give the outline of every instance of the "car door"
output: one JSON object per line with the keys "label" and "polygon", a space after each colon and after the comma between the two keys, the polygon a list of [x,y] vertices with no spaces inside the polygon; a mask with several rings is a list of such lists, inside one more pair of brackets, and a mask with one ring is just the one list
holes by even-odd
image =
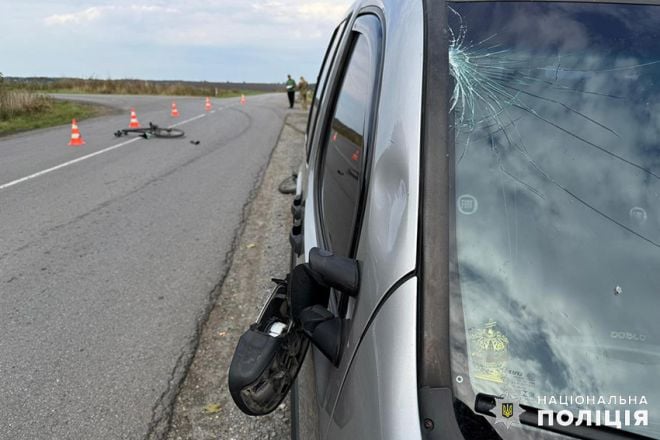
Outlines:
{"label": "car door", "polygon": [[[369,150],[373,139],[373,128],[375,109],[377,104],[383,43],[382,18],[374,11],[366,10],[358,14],[351,26],[346,41],[337,57],[338,63],[334,68],[325,99],[325,104],[319,114],[310,158],[305,215],[305,256],[313,246],[330,250],[337,255],[354,257],[356,253],[368,187],[370,160]],[[341,368],[314,349],[316,389],[320,426],[327,426],[342,378]],[[330,297],[328,309],[336,316],[344,318],[343,333],[347,336],[352,332],[360,332],[360,324],[351,320],[352,299],[340,291],[332,291]],[[341,353],[347,352],[347,347],[341,347]]]}
{"label": "car door", "polygon": [[[389,370],[380,364],[378,344],[388,344],[388,336],[374,335],[378,328],[388,328],[388,319],[401,311],[392,301],[396,300],[411,306],[405,315],[389,327],[406,329],[395,343],[414,348],[416,335],[415,313],[416,297],[410,293],[415,292],[419,211],[422,80],[423,74],[423,10],[419,2],[392,3],[383,11],[373,8],[361,10],[351,28],[351,37],[339,64],[336,85],[330,88],[323,104],[328,107],[320,114],[311,157],[305,223],[305,252],[318,245],[358,260],[360,269],[360,288],[356,297],[348,297],[336,291],[331,295],[329,309],[345,321],[341,357],[335,365],[317,351],[313,350],[321,439],[363,438],[355,425],[388,421],[383,409],[397,407],[397,401],[384,401],[385,388],[401,390],[400,402],[417,409],[415,356],[406,356],[407,363],[397,361]],[[359,100],[341,96],[351,90],[347,83],[352,68],[372,75],[352,75],[363,95]],[[342,112],[339,107],[342,101],[363,103],[362,111]],[[380,379],[367,383],[360,379],[359,371],[370,371]],[[369,54],[357,55],[362,38],[370,48]],[[395,386],[382,382],[383,377],[404,379]],[[368,69],[353,63],[371,57]],[[359,138],[354,132],[361,122],[365,129]],[[375,383],[381,388],[368,388]]]}
{"label": "car door", "polygon": [[[313,97],[310,108],[305,136],[306,160],[299,169],[297,193],[292,204],[293,224],[290,235],[290,242],[292,246],[291,259],[291,266],[292,270],[298,263],[304,263],[305,257],[303,253],[303,233],[302,222],[304,209],[303,200],[306,195],[303,190],[307,187],[308,163],[315,138],[315,129],[320,116],[323,112],[325,91],[331,84],[332,71],[337,67],[335,60],[341,57],[344,38],[351,17],[350,12],[334,30],[324,56],[322,64],[318,74]],[[316,406],[316,397],[313,362],[308,360],[302,366],[296,381],[291,390],[291,412],[292,440],[307,439],[315,439],[319,438],[318,427],[318,412]],[[314,237],[313,231],[317,230],[311,222],[309,238]],[[310,197],[310,201],[313,206],[313,201]],[[311,353],[308,358],[312,357]]]}

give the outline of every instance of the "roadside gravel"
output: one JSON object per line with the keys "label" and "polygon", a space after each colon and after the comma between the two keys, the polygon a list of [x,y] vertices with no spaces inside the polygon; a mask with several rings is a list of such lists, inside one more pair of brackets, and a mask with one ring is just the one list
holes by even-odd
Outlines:
{"label": "roadside gravel", "polygon": [[271,277],[284,277],[288,270],[290,250],[288,240],[291,217],[290,206],[293,196],[280,194],[278,190],[279,183],[297,169],[304,156],[304,131],[307,113],[292,111],[289,115],[255,198],[250,205],[242,234],[236,245],[232,264],[222,285],[215,305],[203,329],[196,354],[175,402],[168,440],[207,439],[237,440],[248,439],[289,439],[290,410],[287,399],[273,414],[261,417],[247,417],[233,404],[227,388],[227,373],[234,349],[241,334],[254,320],[273,285]]}

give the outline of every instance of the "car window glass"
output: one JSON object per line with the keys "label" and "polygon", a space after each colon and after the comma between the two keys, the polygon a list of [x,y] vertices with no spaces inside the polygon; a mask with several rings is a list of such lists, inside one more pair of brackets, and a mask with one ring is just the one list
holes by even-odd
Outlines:
{"label": "car window glass", "polygon": [[361,174],[363,169],[365,120],[372,82],[372,55],[367,39],[360,33],[355,43],[338,95],[330,126],[326,135],[321,178],[321,201],[323,226],[331,249],[339,255],[348,255],[350,251],[355,219],[359,203],[360,195]]}
{"label": "car window glass", "polygon": [[333,63],[338,46],[343,34],[344,29],[346,25],[346,21],[343,21],[336,29],[326,53],[319,75],[317,79],[317,83],[315,88],[314,97],[311,104],[309,124],[311,129],[307,132],[311,135],[315,125],[318,112],[318,108],[322,97],[324,93],[329,70]]}

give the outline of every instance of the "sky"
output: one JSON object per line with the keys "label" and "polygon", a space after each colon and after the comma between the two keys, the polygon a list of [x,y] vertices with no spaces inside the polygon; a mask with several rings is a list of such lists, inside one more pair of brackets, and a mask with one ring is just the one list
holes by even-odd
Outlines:
{"label": "sky", "polygon": [[198,81],[265,82],[284,82],[288,73],[297,78],[302,74],[311,82],[315,81],[322,58],[333,30],[351,4],[351,0],[131,0],[96,1],[92,0],[0,0],[0,71],[6,76],[45,76],[56,77],[165,79]]}

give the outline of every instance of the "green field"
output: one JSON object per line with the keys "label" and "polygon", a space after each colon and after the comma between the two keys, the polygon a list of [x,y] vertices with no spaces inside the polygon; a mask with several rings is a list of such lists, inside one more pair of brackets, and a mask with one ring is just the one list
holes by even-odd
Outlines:
{"label": "green field", "polygon": [[111,80],[70,78],[48,79],[13,79],[5,84],[13,90],[21,90],[44,93],[120,94],[125,95],[160,95],[183,96],[205,96],[222,98],[239,96],[243,94],[249,95],[276,90],[277,85],[263,85],[231,83],[225,84],[200,83],[181,81],[156,81],[125,79]]}
{"label": "green field", "polygon": [[76,102],[48,99],[48,104],[29,111],[21,112],[17,112],[9,116],[0,118],[0,136],[6,135],[29,130],[48,127],[70,123],[74,118],[79,120],[110,112],[107,108]]}

